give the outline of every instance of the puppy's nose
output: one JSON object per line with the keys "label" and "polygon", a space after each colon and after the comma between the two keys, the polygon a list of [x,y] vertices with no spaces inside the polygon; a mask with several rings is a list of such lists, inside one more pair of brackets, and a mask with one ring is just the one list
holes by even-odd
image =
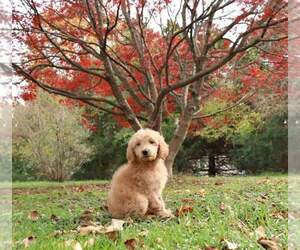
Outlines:
{"label": "puppy's nose", "polygon": [[143,150],[142,152],[144,156],[147,156],[148,155],[148,151],[147,150]]}

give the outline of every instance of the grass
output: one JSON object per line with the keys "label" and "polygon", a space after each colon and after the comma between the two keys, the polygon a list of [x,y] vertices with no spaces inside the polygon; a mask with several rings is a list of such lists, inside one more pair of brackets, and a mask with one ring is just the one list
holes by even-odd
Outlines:
{"label": "grass", "polygon": [[[149,249],[203,249],[207,246],[213,246],[222,249],[222,239],[238,244],[240,249],[263,249],[257,242],[257,236],[254,231],[260,226],[264,228],[268,238],[276,237],[282,249],[287,249],[288,239],[288,224],[287,213],[288,209],[287,194],[287,176],[280,176],[236,177],[216,178],[183,176],[176,176],[168,185],[164,193],[165,200],[168,207],[174,211],[183,205],[192,208],[193,210],[178,217],[164,221],[155,218],[143,220],[136,220],[132,223],[125,226],[116,240],[111,240],[105,235],[96,235],[96,241],[94,245],[86,249],[126,249],[124,242],[129,239],[136,239],[138,243],[138,248]],[[103,209],[108,189],[107,183],[103,181],[93,181],[89,182],[80,182],[56,183],[42,182],[18,183],[14,184],[13,207],[13,249],[23,249],[23,239],[29,236],[33,236],[37,239],[28,249],[67,249],[63,243],[67,240],[74,239],[82,244],[92,236],[80,236],[74,231],[79,225],[80,217],[85,210],[92,209],[93,221],[98,222],[104,225],[111,221],[109,214]],[[28,216],[34,209],[41,215],[37,221],[30,220]],[[58,216],[59,220],[55,222],[50,219],[51,214]],[[59,236],[55,235],[58,230],[65,233]]]}

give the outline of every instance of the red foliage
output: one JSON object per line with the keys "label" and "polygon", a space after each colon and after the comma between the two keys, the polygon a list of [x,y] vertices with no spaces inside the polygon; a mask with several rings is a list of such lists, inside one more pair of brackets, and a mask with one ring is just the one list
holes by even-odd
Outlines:
{"label": "red foliage", "polygon": [[[266,90],[281,94],[285,91],[280,83],[287,78],[287,41],[271,42],[269,46],[260,48],[258,58],[252,62],[241,63],[241,69],[234,66],[241,62],[246,54],[242,53],[229,63],[211,74],[210,78],[219,83],[225,78],[230,82],[242,84],[232,91],[218,83],[210,98],[218,98],[229,103],[233,103],[246,93],[253,89]],[[143,60],[139,60],[138,51],[126,38],[129,34],[127,24],[121,20],[117,26],[118,32],[113,31],[109,33],[107,38],[110,49],[116,52],[115,60],[121,63],[126,63],[132,74],[128,79],[129,85],[142,101],[147,101],[137,88],[145,83],[145,75],[142,69],[147,69],[151,71],[158,90],[169,85],[176,83],[181,79],[180,64],[178,59],[174,56],[169,58],[168,73],[168,79],[165,73],[166,52],[168,51],[168,42],[162,34],[149,28],[145,28],[142,30],[147,48],[145,48]],[[47,67],[36,70],[32,73],[34,77],[53,87],[76,93],[84,93],[94,96],[111,97],[113,93],[109,83],[92,74],[82,71],[74,70],[67,61],[57,57],[58,51],[54,46],[50,46],[46,36],[42,34],[28,32],[18,38],[30,49],[25,53],[26,60],[30,61],[35,58],[42,58],[29,64],[31,67],[41,64],[49,64],[48,58],[41,57],[46,50],[48,55],[52,55],[54,60],[59,61],[60,67]],[[16,13],[13,21],[38,28],[41,22],[46,29],[53,25],[79,39],[93,43],[107,31],[107,26],[96,33],[91,26],[91,22],[86,22],[87,12],[86,8],[81,1],[59,1],[55,3],[50,0],[50,4],[41,10],[47,23],[36,16],[23,16]],[[56,43],[65,50],[65,55],[85,69],[103,70],[103,62],[91,53],[87,54],[83,48],[84,44],[80,42],[76,44],[70,41],[66,42],[60,39],[55,39]],[[230,49],[232,45],[231,40],[224,38],[219,45],[208,52],[206,67],[214,66]],[[188,43],[184,41],[177,48],[178,58],[186,64],[186,75],[191,76],[194,69],[193,57]],[[242,21],[246,23],[249,16],[249,9],[267,2],[260,0],[249,0],[245,1],[237,1],[242,7],[242,12],[234,19],[238,22]],[[141,0],[134,2],[138,12],[146,5],[150,5],[154,7],[153,11],[161,12],[173,0],[151,1]],[[165,99],[165,116],[178,111],[176,99],[172,94]],[[127,101],[134,112],[138,114],[144,114],[146,109],[126,93]],[[111,25],[116,17],[115,9],[123,0],[107,1]],[[23,99],[27,101],[35,98],[35,84],[30,84],[24,88]],[[267,32],[275,38],[287,33],[286,24]],[[272,8],[266,4],[259,21],[265,21],[272,13]],[[114,115],[115,119],[124,127],[128,127],[129,123],[122,116]],[[213,118],[204,118],[201,122],[213,124],[216,128],[221,124],[214,124]],[[202,44],[205,31],[200,29],[197,43]],[[212,29],[211,40],[219,30],[217,26]],[[202,126],[193,123],[190,130],[197,129]],[[173,45],[180,41],[181,37],[177,36],[173,41]],[[183,89],[176,89],[175,94],[182,95]],[[68,106],[77,101],[64,101]],[[133,23],[138,26],[137,20],[133,19]],[[227,118],[222,122],[229,123]],[[247,40],[251,41],[251,35]],[[122,91],[126,91],[125,86]],[[48,46],[49,48],[41,50]]]}

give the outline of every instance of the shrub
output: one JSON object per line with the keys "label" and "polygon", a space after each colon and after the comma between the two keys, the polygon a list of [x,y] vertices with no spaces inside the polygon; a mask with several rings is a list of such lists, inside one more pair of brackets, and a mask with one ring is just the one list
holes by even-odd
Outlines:
{"label": "shrub", "polygon": [[61,181],[69,179],[75,171],[81,167],[90,157],[92,153],[92,147],[88,145],[87,140],[90,134],[89,130],[83,126],[82,114],[83,110],[77,107],[70,108],[61,104],[61,99],[54,98],[46,92],[38,91],[36,99],[23,105],[20,104],[16,105],[13,111],[13,162],[15,171],[18,167],[21,173],[25,171],[25,165],[22,171],[20,169],[20,159],[23,159],[24,164],[33,168],[39,178],[45,178],[51,180]]}

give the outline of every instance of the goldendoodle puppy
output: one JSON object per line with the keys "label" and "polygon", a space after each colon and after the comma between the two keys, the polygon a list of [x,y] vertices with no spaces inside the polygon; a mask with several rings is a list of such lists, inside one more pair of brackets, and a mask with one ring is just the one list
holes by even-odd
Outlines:
{"label": "goldendoodle puppy", "polygon": [[142,217],[147,214],[153,214],[162,217],[169,217],[173,215],[170,210],[165,208],[164,202],[162,198],[162,191],[167,181],[167,170],[164,161],[168,155],[169,151],[168,146],[162,136],[156,131],[149,129],[141,129],[133,135],[128,144],[127,151],[127,155],[128,163],[120,167],[115,173],[112,179],[111,189],[108,195],[108,209],[113,218],[124,218],[129,216]]}

